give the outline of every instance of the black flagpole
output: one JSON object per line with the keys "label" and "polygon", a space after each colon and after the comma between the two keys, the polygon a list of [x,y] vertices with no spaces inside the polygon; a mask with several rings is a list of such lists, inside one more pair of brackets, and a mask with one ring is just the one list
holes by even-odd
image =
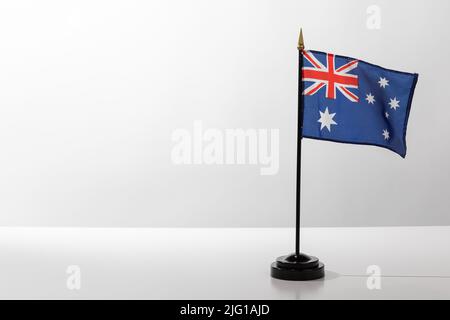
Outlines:
{"label": "black flagpole", "polygon": [[301,184],[301,159],[302,143],[303,121],[303,83],[302,79],[303,59],[303,52],[304,46],[302,30],[300,30],[300,33],[298,45],[298,63],[299,67],[298,78],[298,116],[297,139],[297,148],[296,189],[296,235],[295,252],[296,256],[300,256],[300,214]]}
{"label": "black flagpole", "polygon": [[297,161],[296,184],[296,226],[295,253],[279,257],[271,266],[271,277],[284,280],[312,280],[324,277],[324,264],[319,261],[316,257],[307,255],[300,252],[300,207],[301,185],[301,158],[303,123],[303,108],[304,110],[302,73],[303,65],[303,57],[304,43],[302,30],[300,30],[298,45],[299,56],[298,85],[298,125],[296,134],[297,138]]}

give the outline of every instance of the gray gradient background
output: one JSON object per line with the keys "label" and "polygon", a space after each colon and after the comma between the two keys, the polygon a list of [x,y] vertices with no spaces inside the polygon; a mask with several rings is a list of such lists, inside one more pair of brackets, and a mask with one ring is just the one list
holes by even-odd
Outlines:
{"label": "gray gradient background", "polygon": [[[140,226],[144,227],[224,226],[294,226],[295,186],[297,59],[296,44],[299,26],[303,26],[308,48],[352,56],[390,68],[420,73],[419,81],[413,103],[408,132],[408,154],[406,160],[384,149],[304,140],[302,223],[306,226],[449,225],[450,169],[448,83],[449,64],[450,2],[446,0],[421,1],[266,1],[197,1],[25,1],[0,3],[0,224],[36,226]],[[192,129],[193,120],[202,120],[206,128],[280,128],[280,171],[276,176],[260,176],[257,166],[176,166],[171,163],[171,133],[178,128]],[[366,29],[367,6],[377,4],[382,8],[381,30]]]}

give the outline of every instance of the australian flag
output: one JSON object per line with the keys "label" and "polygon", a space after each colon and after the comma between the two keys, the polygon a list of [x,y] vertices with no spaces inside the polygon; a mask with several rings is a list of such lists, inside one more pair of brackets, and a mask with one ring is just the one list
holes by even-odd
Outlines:
{"label": "australian flag", "polygon": [[405,158],[406,152],[406,129],[414,91],[418,75],[388,69],[355,59],[317,51],[303,51],[303,67],[302,71],[304,111],[303,122],[303,137],[347,143],[373,145],[390,149]]}

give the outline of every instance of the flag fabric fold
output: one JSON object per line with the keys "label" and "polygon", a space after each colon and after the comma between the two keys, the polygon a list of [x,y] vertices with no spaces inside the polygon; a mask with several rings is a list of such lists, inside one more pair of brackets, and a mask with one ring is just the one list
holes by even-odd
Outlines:
{"label": "flag fabric fold", "polygon": [[402,72],[388,69],[352,58],[316,51],[303,51],[303,68],[302,73],[303,89],[303,137],[337,142],[372,145],[387,148],[405,158],[406,152],[406,130],[413,96],[418,77],[417,74]]}

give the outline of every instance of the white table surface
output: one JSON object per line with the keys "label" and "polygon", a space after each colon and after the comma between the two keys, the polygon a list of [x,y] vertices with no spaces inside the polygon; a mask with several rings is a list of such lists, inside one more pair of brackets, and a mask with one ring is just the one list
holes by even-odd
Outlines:
{"label": "white table surface", "polygon": [[[63,228],[12,228],[2,227],[0,231],[0,299],[259,299],[344,299],[348,298],[367,299],[450,299],[450,227],[331,228],[302,229],[302,251],[318,256],[326,265],[326,279],[307,282],[291,282],[272,279],[270,275],[270,264],[278,256],[290,253],[293,249],[294,229],[143,229]],[[380,266],[381,274],[381,290],[368,290],[366,268],[371,265]],[[69,265],[78,265],[81,271],[81,290],[69,290],[66,284],[68,276],[66,270]]]}

